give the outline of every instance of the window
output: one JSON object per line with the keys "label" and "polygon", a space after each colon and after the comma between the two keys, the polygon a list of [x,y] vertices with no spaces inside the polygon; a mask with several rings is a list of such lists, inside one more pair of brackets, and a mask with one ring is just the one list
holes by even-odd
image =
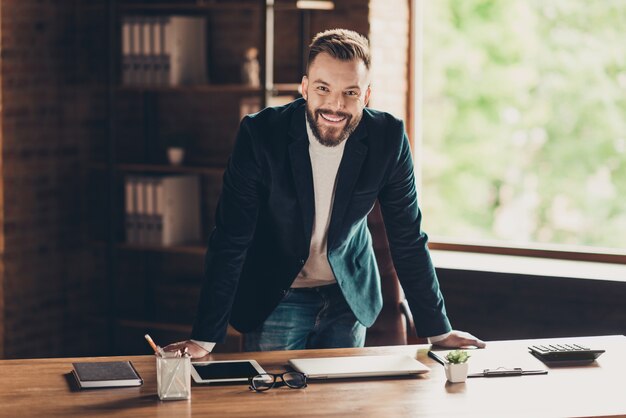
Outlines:
{"label": "window", "polygon": [[626,2],[619,0],[588,1],[584,0],[491,0],[416,0],[420,18],[416,32],[421,53],[417,55],[418,72],[421,76],[417,87],[419,115],[415,125],[420,129],[419,162],[421,181],[421,205],[424,212],[424,227],[433,240],[537,246],[552,244],[601,248],[623,252],[626,247],[626,42]]}

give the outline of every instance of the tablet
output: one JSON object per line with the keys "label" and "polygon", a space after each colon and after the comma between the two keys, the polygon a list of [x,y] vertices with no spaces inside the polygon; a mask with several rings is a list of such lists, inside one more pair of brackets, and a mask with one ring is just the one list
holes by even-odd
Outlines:
{"label": "tablet", "polygon": [[249,377],[265,373],[264,369],[254,360],[232,360],[228,361],[220,361],[192,362],[191,375],[196,383],[212,383],[235,382],[247,382]]}

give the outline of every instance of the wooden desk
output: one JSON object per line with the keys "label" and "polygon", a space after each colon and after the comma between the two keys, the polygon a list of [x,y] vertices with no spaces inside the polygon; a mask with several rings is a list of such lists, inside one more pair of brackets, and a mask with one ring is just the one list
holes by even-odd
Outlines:
{"label": "wooden desk", "polygon": [[[127,417],[250,417],[261,416],[284,417],[340,416],[345,417],[384,417],[431,416],[446,417],[467,416],[488,417],[611,416],[626,415],[626,336],[608,336],[570,339],[585,344],[605,348],[606,352],[593,364],[581,367],[550,368],[548,375],[468,379],[467,383],[447,384],[443,368],[425,355],[429,345],[398,346],[355,349],[319,350],[215,355],[213,359],[254,358],[269,371],[283,371],[288,359],[297,357],[405,353],[415,355],[432,369],[429,374],[412,377],[313,382],[304,390],[277,388],[265,393],[250,392],[245,384],[224,386],[204,386],[192,384],[192,400],[161,402],[156,395],[155,361],[152,356],[122,357],[132,361],[145,381],[143,387],[129,388],[101,389],[73,392],[68,380],[72,362],[79,360],[111,360],[111,358],[0,360],[0,416],[5,417],[84,417],[112,416]],[[527,353],[526,346],[539,341],[563,341],[568,339],[489,342],[487,349],[474,351],[473,368],[502,366],[544,368],[543,364]]]}

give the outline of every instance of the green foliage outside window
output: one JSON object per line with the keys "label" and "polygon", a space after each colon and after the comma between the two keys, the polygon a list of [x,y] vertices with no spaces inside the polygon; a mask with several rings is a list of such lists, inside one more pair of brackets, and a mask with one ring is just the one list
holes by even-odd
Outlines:
{"label": "green foliage outside window", "polygon": [[433,236],[478,240],[501,240],[516,243],[537,242],[626,248],[626,0],[584,0],[424,0],[423,33],[423,97],[422,196],[421,202],[425,217],[424,229]]}

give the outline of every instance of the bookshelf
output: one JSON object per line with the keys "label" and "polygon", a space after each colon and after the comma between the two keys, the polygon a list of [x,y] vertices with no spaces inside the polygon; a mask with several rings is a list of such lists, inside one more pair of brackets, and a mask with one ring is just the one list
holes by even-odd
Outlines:
{"label": "bookshelf", "polygon": [[[213,216],[220,190],[222,177],[240,118],[242,101],[254,102],[260,110],[266,99],[265,68],[261,66],[260,85],[242,83],[240,67],[247,48],[257,48],[261,65],[267,59],[265,42],[268,2],[257,0],[216,1],[156,1],[110,0],[109,5],[109,40],[110,44],[109,107],[110,121],[108,143],[102,146],[104,158],[96,159],[91,166],[92,176],[106,196],[95,198],[94,225],[95,245],[106,251],[109,282],[109,315],[107,319],[112,354],[136,354],[148,352],[140,337],[148,331],[162,344],[188,338],[203,278],[202,271],[208,236],[213,226]],[[200,215],[198,229],[200,236],[167,245],[129,240],[128,227],[129,213],[127,187],[130,178],[140,179],[139,183],[155,179],[182,178],[198,178],[197,204]],[[192,43],[175,23],[177,19],[197,26],[195,33],[205,34],[192,57],[176,56],[176,45]],[[167,150],[170,140],[185,137],[183,164],[173,164],[168,161]],[[197,60],[203,61],[194,74],[172,77],[177,60],[184,62],[177,71],[185,72],[184,64]],[[237,332],[230,329],[227,343],[220,347],[223,352],[239,350],[240,338]],[[143,190],[132,196],[135,202],[147,193]],[[178,200],[194,201],[191,197]],[[135,72],[128,77],[129,68]]]}

